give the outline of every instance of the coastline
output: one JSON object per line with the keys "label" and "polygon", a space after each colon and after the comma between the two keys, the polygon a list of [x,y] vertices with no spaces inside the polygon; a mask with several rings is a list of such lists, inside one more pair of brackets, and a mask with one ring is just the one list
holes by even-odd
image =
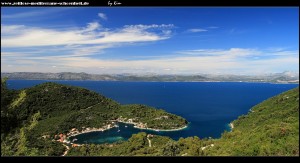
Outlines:
{"label": "coastline", "polygon": [[138,123],[134,123],[133,121],[133,123],[121,121],[118,121],[116,122],[128,124],[133,124],[134,126],[133,127],[138,129],[145,130],[156,131],[157,132],[164,131],[168,131],[166,132],[171,131],[177,131],[182,130],[188,127],[188,125],[184,126],[180,128],[172,129],[156,129],[152,128],[138,127],[136,124]]}
{"label": "coastline", "polygon": [[229,124],[231,131],[232,131],[234,127],[234,124],[232,122]]}
{"label": "coastline", "polygon": [[111,129],[118,126],[113,125],[105,125],[107,126],[103,126],[102,128],[91,128],[93,129],[86,128],[86,130],[78,131],[75,133],[70,132],[66,135],[68,135],[67,138],[73,137],[78,135],[92,132],[98,132],[102,131],[101,132]]}
{"label": "coastline", "polygon": [[148,130],[160,132],[161,131],[171,132],[172,131],[177,131],[185,129],[189,126],[187,125],[185,126],[180,128],[174,129],[160,129],[146,128],[141,128],[134,126],[134,128],[136,128],[144,130]]}
{"label": "coastline", "polygon": [[[93,129],[86,128],[86,130],[78,131],[74,133],[70,132],[66,135],[68,135],[67,138],[73,137],[78,135],[92,132],[98,132],[102,131],[101,132],[112,129],[113,128],[118,127],[115,125],[107,125],[101,128],[91,128]],[[183,126],[183,127],[172,129],[158,129],[150,128],[140,127],[136,125],[139,123],[131,122],[133,123],[129,122],[125,122],[123,121],[111,120],[119,123],[131,124],[135,126],[132,127],[143,130],[147,130],[159,132],[161,131],[166,132],[177,131],[185,129],[189,126],[187,125]]]}

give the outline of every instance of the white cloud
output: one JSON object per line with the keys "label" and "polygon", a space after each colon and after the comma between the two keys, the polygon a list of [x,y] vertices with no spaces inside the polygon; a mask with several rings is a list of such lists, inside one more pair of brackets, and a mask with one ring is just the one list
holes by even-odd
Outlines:
{"label": "white cloud", "polygon": [[98,13],[98,15],[101,19],[106,20],[107,20],[107,18],[106,14],[102,13]]}
{"label": "white cloud", "polygon": [[209,26],[211,27],[207,27],[207,29],[202,28],[192,28],[185,31],[185,32],[192,33],[205,32],[210,31],[208,29],[216,29],[220,27],[213,26]]}
{"label": "white cloud", "polygon": [[211,26],[207,28],[211,29],[218,29],[220,27],[214,26]]}
{"label": "white cloud", "polygon": [[138,25],[126,25],[125,24],[124,29],[131,31],[129,30],[143,30],[152,29],[150,28],[155,29],[165,29],[163,30],[168,29],[176,27],[172,24],[166,24],[156,25],[158,24],[146,25],[140,24]]}
{"label": "white cloud", "polygon": [[206,56],[221,56],[232,57],[249,56],[256,56],[261,54],[262,52],[255,49],[236,48],[235,48],[234,48],[227,49],[203,49],[189,50],[179,51],[176,53],[183,54],[191,55]]}
{"label": "white cloud", "polygon": [[[163,24],[159,25],[155,24],[149,25],[126,25],[121,28],[113,29],[104,28],[97,22],[90,22],[85,28],[57,29],[25,26],[23,25],[6,25],[2,24],[1,37],[2,46],[1,53],[1,65],[2,71],[34,71],[38,70],[42,72],[78,71],[82,72],[83,71],[91,72],[96,70],[100,67],[106,67],[102,70],[123,71],[127,71],[125,64],[120,64],[121,61],[113,61],[91,58],[92,55],[97,55],[103,53],[105,49],[114,47],[115,48],[135,43],[157,41],[170,38],[171,30],[174,26],[173,24]],[[135,66],[136,70],[141,70],[141,68]],[[4,65],[14,65],[12,68]],[[123,65],[121,69],[118,64]]]}
{"label": "white cloud", "polygon": [[169,35],[173,32],[170,30],[163,30],[162,32],[164,33],[162,34]]}
{"label": "white cloud", "polygon": [[191,29],[188,29],[187,32],[192,32],[193,33],[200,32],[204,32],[208,31],[208,30],[200,28],[195,28]]}
{"label": "white cloud", "polygon": [[5,35],[7,33],[11,33],[12,34],[21,29],[24,29],[25,26],[23,25],[14,25],[6,26],[2,24],[1,25],[1,35],[4,34]]}
{"label": "white cloud", "polygon": [[[68,30],[63,30],[51,29],[35,27],[31,27],[20,25],[2,25],[1,36],[2,47],[29,47],[48,46],[71,45],[87,45],[98,44],[125,43],[143,42],[156,41],[170,38],[170,32],[162,32],[165,30],[172,28],[173,26],[172,24],[166,25],[165,24],[159,25],[154,24],[152,25],[127,25],[120,29],[102,29],[101,25],[96,22],[92,22],[87,25],[83,30],[76,30],[72,29]],[[18,29],[17,31],[13,29]]]}
{"label": "white cloud", "polygon": [[102,27],[101,26],[98,22],[90,22],[92,23],[88,23],[87,27],[82,31],[84,32],[88,32],[96,30]]}
{"label": "white cloud", "polygon": [[[277,55],[270,57],[269,56],[274,53],[272,51],[255,49],[232,48],[228,49],[208,49],[186,50],[181,51],[175,55],[171,55],[161,56],[156,58],[135,60],[109,59],[98,59],[87,56],[71,56],[67,57],[59,56],[52,56],[28,57],[21,58],[17,56],[9,58],[1,56],[1,68],[5,71],[33,71],[40,70],[44,72],[51,72],[55,71],[59,72],[64,71],[95,73],[144,73],[148,72],[162,74],[180,74],[203,73],[215,73],[219,72],[226,73],[237,73],[252,74],[264,72],[264,73],[273,72],[279,72],[285,70],[292,70],[299,71],[298,64],[299,66],[299,52],[296,50],[287,52],[286,55]],[[3,65],[17,65],[10,68]],[[250,58],[260,56],[259,60]],[[56,69],[52,69],[53,64],[57,66]],[[188,52],[199,52],[196,54],[192,54]],[[6,54],[7,55],[12,55],[12,53]],[[209,54],[210,55],[204,55],[202,54]]]}

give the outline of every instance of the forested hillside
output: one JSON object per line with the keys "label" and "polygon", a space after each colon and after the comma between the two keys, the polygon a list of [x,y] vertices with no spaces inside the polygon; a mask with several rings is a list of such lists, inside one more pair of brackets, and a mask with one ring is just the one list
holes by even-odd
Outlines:
{"label": "forested hillside", "polygon": [[299,87],[296,88],[271,98],[253,107],[247,115],[242,115],[232,123],[234,127],[232,132],[226,132],[223,134],[221,139],[217,139],[215,143],[215,147],[209,149],[209,155],[241,155],[258,156],[256,155],[265,156],[286,156],[299,155]]}
{"label": "forested hillside", "polygon": [[[144,125],[143,127],[151,127],[157,129],[171,129],[183,127],[187,125],[187,121],[181,117],[170,113],[143,105],[122,105],[110,99],[91,91],[82,88],[69,86],[48,82],[29,88],[16,91],[7,89],[5,79],[2,79],[1,86],[1,155],[61,155],[65,149],[63,145],[55,140],[55,135],[62,134],[66,135],[71,129],[75,128],[80,131],[83,128],[100,128],[111,123],[112,120],[116,120],[121,117],[125,119],[135,118],[131,121]],[[171,117],[161,125],[163,121],[157,120],[161,117]]]}

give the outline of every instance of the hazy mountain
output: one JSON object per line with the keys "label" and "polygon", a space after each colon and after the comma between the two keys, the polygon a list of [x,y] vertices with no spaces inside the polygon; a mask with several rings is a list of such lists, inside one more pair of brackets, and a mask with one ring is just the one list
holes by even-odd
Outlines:
{"label": "hazy mountain", "polygon": [[22,72],[4,73],[6,72],[1,73],[1,77],[7,77],[10,79],[14,79],[37,80],[84,80],[107,81],[164,81],[173,82],[177,81],[184,82],[195,82],[199,81],[204,82],[214,81],[216,82],[220,81],[237,82],[261,82],[284,83],[299,83],[299,73],[295,72],[285,71],[286,72],[269,74],[259,75],[245,75],[223,74],[207,74],[185,75],[169,75],[147,74],[103,74],[89,74],[81,72],[81,73],[64,72],[58,73],[50,73],[28,72]]}

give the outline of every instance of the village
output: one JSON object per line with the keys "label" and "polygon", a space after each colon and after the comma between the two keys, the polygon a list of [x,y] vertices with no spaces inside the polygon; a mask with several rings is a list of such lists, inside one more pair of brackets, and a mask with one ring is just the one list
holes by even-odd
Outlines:
{"label": "village", "polygon": [[[137,122],[135,121],[138,121],[138,118],[128,118],[128,119],[121,116],[115,120],[110,120],[110,122],[106,122],[108,123],[102,127],[98,128],[92,127],[81,127],[81,130],[80,130],[76,128],[72,128],[68,133],[64,134],[62,133],[55,135],[53,141],[57,141],[64,144],[63,145],[66,147],[66,150],[63,155],[64,156],[67,154],[70,149],[69,145],[71,145],[71,147],[76,147],[84,145],[85,144],[78,144],[76,143],[77,139],[75,138],[71,140],[71,137],[73,137],[77,135],[92,132],[96,132],[100,131],[102,132],[106,130],[108,130],[115,127],[118,127],[117,123],[122,123],[131,124],[135,125],[133,126],[134,128],[151,130],[159,132],[160,131],[175,131],[183,129],[187,127],[187,126],[181,127],[183,128],[165,130],[159,129],[148,128],[147,125],[147,123]],[[149,146],[151,147],[151,142],[149,138],[155,136],[150,134],[146,136],[149,142]],[[169,117],[167,116],[162,116],[164,117],[159,117],[155,119],[159,119],[163,118],[166,119]],[[44,135],[43,138],[48,138],[51,136],[49,135]]]}
{"label": "village", "polygon": [[139,122],[133,122],[138,120],[136,119],[138,118],[129,118],[131,119],[124,118],[121,116],[117,119],[115,120],[118,122],[130,124],[133,124],[135,128],[144,129],[148,129],[147,124],[148,123],[143,124],[145,123]]}

